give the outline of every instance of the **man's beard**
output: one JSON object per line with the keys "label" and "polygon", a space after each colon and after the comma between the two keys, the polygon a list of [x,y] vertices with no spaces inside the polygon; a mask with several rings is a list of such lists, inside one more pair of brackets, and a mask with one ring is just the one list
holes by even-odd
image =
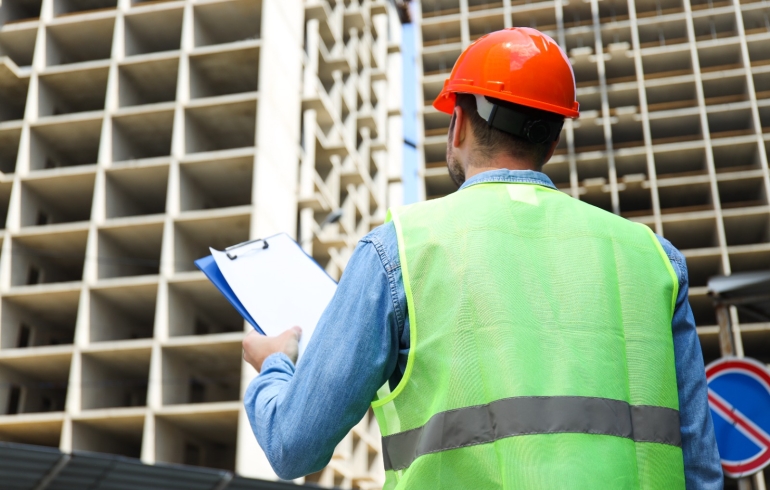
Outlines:
{"label": "man's beard", "polygon": [[449,174],[451,178],[458,188],[464,183],[466,179],[464,171],[462,164],[455,159],[451,154],[447,154],[447,165]]}
{"label": "man's beard", "polygon": [[446,157],[446,161],[449,174],[451,178],[458,188],[464,183],[466,179],[463,164],[456,159],[451,153],[452,141],[452,135],[450,130],[447,146]]}

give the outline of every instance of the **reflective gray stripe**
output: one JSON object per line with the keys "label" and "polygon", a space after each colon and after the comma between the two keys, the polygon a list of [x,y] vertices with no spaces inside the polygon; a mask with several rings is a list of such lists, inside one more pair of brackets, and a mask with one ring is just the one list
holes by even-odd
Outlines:
{"label": "reflective gray stripe", "polygon": [[623,401],[601,398],[564,396],[560,397],[518,397],[499,400],[486,405],[475,406],[443,412],[436,414],[422,427],[394,434],[383,438],[383,455],[386,470],[398,470],[406,468],[420,456],[431,453],[492,442],[504,438],[521,435],[559,433],[583,433],[616,436],[631,439],[637,442],[653,442],[681,447],[679,412],[673,409],[653,406],[632,406]]}

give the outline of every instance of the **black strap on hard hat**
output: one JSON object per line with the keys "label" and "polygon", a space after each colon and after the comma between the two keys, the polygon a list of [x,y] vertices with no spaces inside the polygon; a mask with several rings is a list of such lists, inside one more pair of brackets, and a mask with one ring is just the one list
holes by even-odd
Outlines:
{"label": "black strap on hard hat", "polygon": [[473,94],[476,98],[478,114],[492,127],[535,144],[549,143],[556,140],[560,133],[563,125],[563,117],[517,105],[488,98],[482,95]]}

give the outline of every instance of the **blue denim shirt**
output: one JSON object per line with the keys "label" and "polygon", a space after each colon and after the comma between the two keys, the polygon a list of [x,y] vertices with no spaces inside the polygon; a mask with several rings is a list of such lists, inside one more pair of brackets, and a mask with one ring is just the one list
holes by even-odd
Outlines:
{"label": "blue denim shirt", "polygon": [[[409,325],[395,229],[391,222],[377,228],[360,241],[342,277],[335,295],[325,311],[303,358],[296,367],[284,354],[273,354],[265,360],[261,372],[247,388],[244,403],[252,429],[277,475],[284,479],[292,479],[321,470],[330,460],[336,446],[366,412],[379,387],[388,381],[395,386],[405,369],[409,345]],[[707,398],[706,380],[701,350],[688,297],[687,267],[684,258],[666,239],[658,237],[679,279],[679,291],[672,323],[686,482],[688,489],[722,489],[723,480]],[[555,188],[546,174],[532,171],[511,171],[502,169],[484,172],[469,179],[460,189],[483,182],[532,183]]]}

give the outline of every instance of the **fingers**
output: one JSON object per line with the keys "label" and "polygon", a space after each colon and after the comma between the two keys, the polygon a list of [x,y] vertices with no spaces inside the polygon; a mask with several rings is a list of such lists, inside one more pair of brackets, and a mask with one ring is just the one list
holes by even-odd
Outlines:
{"label": "fingers", "polygon": [[242,346],[245,352],[249,347],[253,338],[253,334],[257,334],[257,332],[253,330],[249,332],[248,332],[244,338],[243,337]]}
{"label": "fingers", "polygon": [[280,349],[290,358],[292,362],[296,364],[298,355],[298,345],[302,332],[301,327],[295,326],[286,331],[282,336],[287,335]]}
{"label": "fingers", "polygon": [[243,357],[245,361],[253,366],[257,371],[261,371],[262,364],[268,356],[277,352],[282,352],[288,356],[292,362],[296,363],[298,352],[298,343],[303,331],[300,327],[296,326],[285,331],[278,336],[268,337],[261,335],[255,330],[249,331],[244,338],[242,343],[243,349]]}
{"label": "fingers", "polygon": [[281,333],[278,337],[286,341],[293,339],[297,341],[301,338],[302,330],[299,326],[295,326]]}

